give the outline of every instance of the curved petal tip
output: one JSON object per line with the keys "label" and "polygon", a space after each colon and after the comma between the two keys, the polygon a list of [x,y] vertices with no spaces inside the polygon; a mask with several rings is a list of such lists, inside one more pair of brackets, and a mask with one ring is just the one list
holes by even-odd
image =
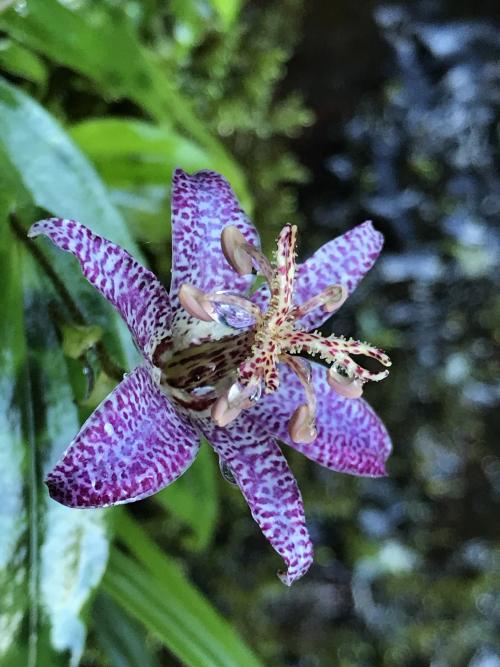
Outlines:
{"label": "curved petal tip", "polygon": [[38,221],[31,226],[27,233],[28,238],[35,238],[41,234],[45,234],[49,231],[62,225],[62,220],[58,218],[51,218],[49,219],[45,219]]}
{"label": "curved petal tip", "polygon": [[290,565],[287,571],[278,571],[277,575],[282,583],[289,587],[296,581],[306,574],[310,567],[313,561],[313,551],[311,546],[307,553],[305,553],[301,562],[296,565],[290,564]]}
{"label": "curved petal tip", "polygon": [[48,489],[49,494],[52,499],[62,504],[67,506],[71,506],[71,503],[65,502],[66,495],[64,491],[64,485],[59,478],[51,473],[50,472],[44,480],[44,482]]}
{"label": "curved petal tip", "polygon": [[384,236],[375,226],[373,220],[367,220],[359,225],[359,228],[367,231],[373,234],[374,239],[378,240],[379,248],[379,252],[382,247],[384,242]]}

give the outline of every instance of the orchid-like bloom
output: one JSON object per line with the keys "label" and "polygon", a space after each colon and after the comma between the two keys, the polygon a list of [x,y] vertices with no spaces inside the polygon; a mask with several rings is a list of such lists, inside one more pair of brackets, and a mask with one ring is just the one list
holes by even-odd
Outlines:
{"label": "orchid-like bloom", "polygon": [[[391,449],[389,436],[376,414],[360,396],[365,382],[386,377],[389,357],[369,344],[314,332],[344,301],[375,262],[384,240],[369,221],[326,244],[302,265],[295,262],[296,228],[287,224],[279,235],[273,263],[260,251],[258,234],[241,209],[227,181],[215,172],[201,171],[191,176],[178,169],[172,180],[172,231],[173,253],[170,295],[152,273],[119,247],[75,221],[55,218],[38,222],[31,229],[28,236],[46,235],[60,248],[77,257],[86,278],[116,308],[126,322],[144,359],[93,412],[46,480],[52,498],[73,508],[101,507],[138,500],[155,493],[175,480],[191,465],[199,449],[200,434],[205,436],[242,492],[258,525],[288,567],[278,576],[288,586],[308,570],[313,557],[300,491],[277,442],[287,443],[312,460],[332,470],[371,477],[385,476],[385,462]],[[380,362],[380,372],[368,371],[352,357],[369,356]],[[255,275],[263,276],[263,285],[249,294]],[[321,363],[306,361],[315,356]]]}

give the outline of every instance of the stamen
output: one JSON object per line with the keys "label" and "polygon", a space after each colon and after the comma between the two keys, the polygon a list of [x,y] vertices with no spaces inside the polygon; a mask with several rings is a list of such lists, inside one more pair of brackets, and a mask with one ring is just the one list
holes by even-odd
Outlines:
{"label": "stamen", "polygon": [[308,444],[313,442],[317,437],[317,431],[314,422],[311,417],[308,406],[307,404],[303,404],[296,409],[289,422],[288,431],[293,442]]}
{"label": "stamen", "polygon": [[243,386],[238,382],[233,383],[229,389],[227,396],[231,407],[251,407],[251,405],[261,397],[261,382],[259,377],[255,376],[250,383],[245,386]]}
{"label": "stamen", "polygon": [[225,391],[220,396],[214,404],[211,413],[212,418],[219,427],[227,426],[231,422],[239,415],[242,410],[250,408],[260,396],[260,381],[255,381],[244,387],[238,382],[234,383]]}
{"label": "stamen", "polygon": [[180,303],[187,312],[194,317],[203,321],[213,321],[215,317],[214,307],[206,297],[205,293],[196,287],[189,284],[185,283],[180,286],[178,295]]}
{"label": "stamen", "polygon": [[211,411],[211,416],[216,425],[222,428],[226,426],[239,416],[243,408],[231,408],[227,396],[227,392],[224,392],[217,400],[214,404]]}
{"label": "stamen", "polygon": [[221,236],[221,245],[224,256],[230,265],[241,275],[246,275],[252,273],[253,263],[254,261],[259,271],[270,285],[273,277],[273,269],[267,257],[255,246],[247,242],[242,233],[234,226],[229,226],[223,229]]}
{"label": "stamen", "polygon": [[332,313],[341,307],[347,298],[348,294],[347,288],[344,286],[339,284],[335,284],[330,286],[317,295],[311,298],[302,304],[294,307],[292,314],[295,319],[299,319],[318,307],[323,306],[328,313]]}
{"label": "stamen", "polygon": [[224,228],[221,235],[221,247],[224,255],[229,264],[241,275],[246,275],[252,273],[252,261],[248,254],[242,251],[247,242],[243,235],[236,226],[231,225]]}
{"label": "stamen", "polygon": [[305,360],[288,355],[284,355],[281,360],[287,364],[296,375],[304,388],[306,399],[306,403],[298,407],[295,411],[289,423],[289,434],[293,441],[299,443],[311,443],[317,438],[317,431],[315,423],[316,415],[316,395],[311,380],[312,375],[309,363]]}
{"label": "stamen", "polygon": [[262,318],[262,313],[259,307],[248,299],[229,292],[220,291],[216,292],[213,292],[206,295],[206,299],[211,302],[226,305],[233,305],[248,313],[259,323]]}
{"label": "stamen", "polygon": [[218,321],[218,313],[216,308],[214,308],[214,304],[234,306],[248,313],[257,324],[262,318],[262,312],[258,306],[246,298],[224,291],[219,291],[206,293],[194,286],[184,282],[179,289],[179,300],[183,308],[190,314],[198,319],[205,321]]}
{"label": "stamen", "polygon": [[354,377],[350,377],[339,372],[338,372],[333,365],[327,372],[327,381],[330,387],[346,398],[350,398],[355,399],[361,397],[363,390],[363,382],[360,378]]}
{"label": "stamen", "polygon": [[257,267],[259,274],[263,276],[268,284],[271,284],[273,277],[273,270],[272,266],[267,257],[263,254],[261,250],[250,244],[246,243],[242,249],[245,252],[250,256],[255,263]]}

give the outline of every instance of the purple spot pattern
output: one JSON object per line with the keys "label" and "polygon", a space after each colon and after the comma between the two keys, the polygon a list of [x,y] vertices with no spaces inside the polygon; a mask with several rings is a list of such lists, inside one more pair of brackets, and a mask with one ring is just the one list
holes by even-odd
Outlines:
{"label": "purple spot pattern", "polygon": [[283,558],[287,566],[287,572],[279,572],[278,576],[287,585],[304,575],[311,565],[313,558],[312,544],[306,526],[302,498],[296,482],[283,454],[273,438],[265,435],[260,424],[247,413],[243,413],[240,417],[226,428],[217,428],[212,420],[205,420],[200,424],[204,434],[222,460],[228,465],[250,508],[253,517],[272,546]]}
{"label": "purple spot pattern", "polygon": [[[227,463],[266,538],[286,562],[287,572],[278,574],[287,586],[307,572],[313,557],[300,491],[275,438],[282,440],[319,464],[336,471],[372,477],[385,475],[385,462],[391,450],[390,439],[381,421],[363,400],[345,399],[327,386],[324,367],[312,363],[312,370],[318,405],[317,423],[318,437],[310,444],[293,443],[288,435],[288,423],[295,408],[304,402],[303,390],[296,376],[282,364],[280,389],[264,397],[225,429],[217,428],[211,419],[191,419],[178,412],[154,383],[148,368],[140,367],[127,376],[89,418],[46,480],[51,497],[69,507],[98,507],[138,500],[153,494],[179,477],[191,464],[199,448],[199,431],[203,432],[219,456]],[[217,289],[243,293],[251,284],[252,276],[238,276],[227,262],[220,247],[221,232],[226,225],[236,225],[251,244],[259,245],[258,235],[240,207],[230,186],[222,176],[205,170],[191,176],[179,169],[174,174],[172,192],[173,260],[171,300],[155,276],[137,262],[123,249],[96,235],[76,221],[55,218],[34,224],[29,236],[46,235],[60,248],[76,256],[86,277],[124,317],[146,359],[150,361],[159,342],[170,336],[172,324],[183,335],[195,323],[179,305],[177,293],[182,282],[192,283],[206,292]],[[325,245],[297,269],[294,290],[295,302],[300,304],[335,283],[343,283],[351,294],[365,273],[370,269],[382,248],[383,238],[368,221]],[[305,316],[301,322],[305,329],[318,328],[329,315],[321,307]],[[254,297],[260,306],[268,306],[268,286],[259,289]]]}
{"label": "purple spot pattern", "polygon": [[139,367],[126,377],[91,415],[46,480],[51,497],[61,503],[70,507],[79,508],[101,507],[138,500],[157,492],[178,478],[191,464],[199,450],[199,433],[186,418],[177,413],[173,407],[152,382],[149,371],[143,367]]}
{"label": "purple spot pattern", "polygon": [[42,234],[50,238],[57,247],[72,254],[78,259],[85,277],[117,310],[126,322],[143,354],[150,360],[154,343],[169,332],[171,313],[169,297],[166,291],[153,273],[141,265],[125,250],[109,241],[93,233],[85,226],[73,220],[54,218],[38,222],[31,227],[29,237],[35,237]]}
{"label": "purple spot pattern", "polygon": [[317,414],[316,425],[319,436],[310,444],[296,443],[291,440],[288,431],[288,423],[295,409],[305,402],[304,391],[296,375],[284,364],[280,364],[280,388],[274,393],[267,396],[248,412],[249,417],[257,422],[261,431],[269,434],[288,444],[315,462],[332,470],[361,476],[378,477],[386,475],[385,463],[392,449],[391,440],[382,422],[370,406],[362,399],[351,399],[343,397],[328,386],[326,379],[326,369],[317,363],[311,362],[313,384],[317,400]]}
{"label": "purple spot pattern", "polygon": [[237,227],[248,241],[256,246],[260,245],[258,233],[241,208],[231,187],[224,177],[211,171],[202,171],[189,175],[180,169],[176,169],[173,176],[172,189],[172,245],[173,249],[172,268],[171,298],[174,309],[178,304],[177,295],[180,285],[185,282],[193,284],[205,292],[220,289],[238,292],[245,292],[253,280],[252,276],[239,276],[229,264],[222,253],[221,244],[221,233],[226,226],[233,225]]}
{"label": "purple spot pattern", "polygon": [[[355,227],[344,234],[323,245],[313,256],[297,267],[294,288],[294,302],[298,305],[313,297],[331,285],[341,283],[347,287],[349,294],[353,292],[363,277],[375,262],[383,246],[383,235],[374,228],[371,222],[366,222]],[[332,314],[325,311],[323,307],[319,307],[302,318],[298,323],[306,330],[310,330],[320,327]],[[269,291],[267,285],[262,285],[252,298],[261,308],[265,309],[269,298]]]}

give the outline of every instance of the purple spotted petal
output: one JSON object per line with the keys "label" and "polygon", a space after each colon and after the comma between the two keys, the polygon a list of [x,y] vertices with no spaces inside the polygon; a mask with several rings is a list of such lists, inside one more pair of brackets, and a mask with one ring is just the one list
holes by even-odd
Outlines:
{"label": "purple spotted petal", "polygon": [[242,293],[247,290],[252,280],[252,276],[239,276],[226,260],[221,250],[221,232],[227,225],[235,225],[249,242],[259,246],[258,233],[241,208],[229,184],[223,176],[210,171],[200,171],[190,176],[179,168],[174,172],[172,188],[172,241],[173,251],[171,297],[174,308],[177,303],[177,293],[181,284],[185,282],[193,284],[205,292],[221,289]]}
{"label": "purple spotted petal", "polygon": [[224,429],[216,427],[211,420],[203,423],[202,428],[206,437],[215,450],[231,471],[251,510],[253,517],[270,543],[286,562],[288,569],[286,573],[279,573],[279,577],[287,586],[307,572],[312,562],[313,556],[312,546],[306,526],[301,495],[292,473],[284,457],[274,439],[265,435],[259,425],[244,412],[236,421]]}
{"label": "purple spotted petal", "polygon": [[[383,235],[374,228],[371,222],[365,222],[333,240],[323,245],[313,256],[297,267],[294,291],[294,302],[299,305],[318,294],[323,290],[333,284],[340,283],[347,287],[349,294],[353,292],[367,271],[373,266],[383,246]],[[320,327],[330,315],[323,307],[319,307],[299,320],[299,324],[307,330],[311,330]],[[267,285],[263,285],[253,296],[253,300],[264,309],[267,303],[269,292]]]}
{"label": "purple spotted petal", "polygon": [[124,379],[89,418],[46,480],[51,497],[64,505],[80,508],[99,507],[141,499],[158,491],[178,478],[191,464],[199,448],[199,435],[185,418],[177,414],[166,398],[153,383],[147,369],[139,367]]}
{"label": "purple spotted petal", "polygon": [[43,234],[50,238],[60,249],[70,252],[78,259],[85,277],[118,310],[130,329],[141,351],[150,360],[159,337],[164,337],[169,331],[171,312],[168,294],[153,273],[138,263],[130,254],[120,247],[92,233],[90,229],[73,220],[53,218],[35,223],[28,232],[31,238]]}
{"label": "purple spotted petal", "polygon": [[326,369],[316,363],[312,363],[312,379],[318,403],[317,422],[318,437],[311,444],[299,444],[292,441],[288,433],[288,423],[295,409],[305,402],[303,388],[295,375],[284,365],[280,365],[280,387],[278,391],[262,398],[248,414],[257,421],[263,430],[293,447],[315,462],[335,471],[370,477],[377,477],[386,475],[385,463],[391,451],[391,441],[383,424],[370,406],[362,399],[351,399],[341,396],[328,386],[326,379]]}

